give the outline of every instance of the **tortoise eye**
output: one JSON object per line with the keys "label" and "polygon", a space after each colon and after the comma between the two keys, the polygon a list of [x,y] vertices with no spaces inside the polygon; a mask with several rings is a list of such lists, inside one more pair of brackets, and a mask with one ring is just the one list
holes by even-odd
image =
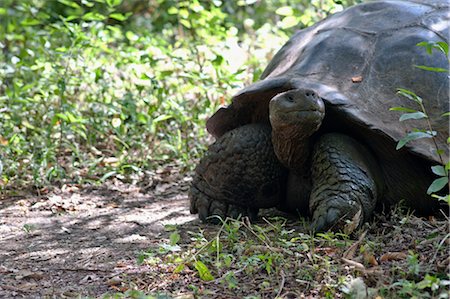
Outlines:
{"label": "tortoise eye", "polygon": [[288,95],[287,98],[288,101],[290,102],[294,102],[294,100],[292,96]]}

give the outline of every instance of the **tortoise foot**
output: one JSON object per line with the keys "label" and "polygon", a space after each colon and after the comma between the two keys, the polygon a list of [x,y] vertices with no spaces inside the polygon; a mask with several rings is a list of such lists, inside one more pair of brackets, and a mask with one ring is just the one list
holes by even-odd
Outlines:
{"label": "tortoise foot", "polygon": [[248,208],[225,202],[224,201],[216,200],[202,193],[193,186],[190,191],[190,212],[194,214],[198,213],[198,216],[201,221],[205,223],[219,224],[227,218],[237,219],[240,217],[248,216],[251,221],[256,220],[258,212],[258,208]]}
{"label": "tortoise foot", "polygon": [[361,205],[357,202],[345,203],[341,200],[336,200],[336,206],[329,206],[330,201],[326,202],[329,204],[316,208],[313,215],[312,225],[312,229],[317,232],[330,230],[335,231],[342,231],[349,234],[362,225],[364,221]]}

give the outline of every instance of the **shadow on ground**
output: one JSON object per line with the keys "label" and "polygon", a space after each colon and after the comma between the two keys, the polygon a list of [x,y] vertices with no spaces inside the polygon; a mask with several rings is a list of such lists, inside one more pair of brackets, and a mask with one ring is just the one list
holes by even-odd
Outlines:
{"label": "shadow on ground", "polygon": [[189,212],[187,194],[188,180],[175,183],[166,182],[145,190],[135,186],[112,183],[99,187],[66,186],[61,189],[54,190],[45,195],[37,196],[30,194],[13,197],[5,197],[0,200],[0,298],[22,297],[27,298],[57,298],[83,295],[98,296],[106,292],[114,290],[114,277],[138,270],[136,266],[136,259],[140,251],[144,250],[161,242],[167,235],[164,229],[165,224],[184,224],[195,227],[198,223]]}

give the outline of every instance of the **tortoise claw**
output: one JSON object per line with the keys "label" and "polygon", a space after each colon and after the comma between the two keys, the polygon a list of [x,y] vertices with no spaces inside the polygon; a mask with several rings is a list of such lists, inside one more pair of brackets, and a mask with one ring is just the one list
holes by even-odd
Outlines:
{"label": "tortoise claw", "polygon": [[337,231],[341,230],[345,233],[349,234],[359,228],[363,222],[362,208],[360,204],[357,204],[358,207],[353,206],[346,209],[335,207],[330,207],[323,213],[324,209],[319,209],[314,212],[311,226],[313,231],[317,232],[321,232],[330,230],[333,231]]}
{"label": "tortoise claw", "polygon": [[198,217],[202,222],[207,223],[219,224],[228,217],[235,219],[246,216],[251,220],[256,220],[259,209],[255,208],[248,208],[213,199],[204,194],[200,192],[195,188],[192,188],[189,196],[190,198],[190,211],[192,215],[198,213]]}

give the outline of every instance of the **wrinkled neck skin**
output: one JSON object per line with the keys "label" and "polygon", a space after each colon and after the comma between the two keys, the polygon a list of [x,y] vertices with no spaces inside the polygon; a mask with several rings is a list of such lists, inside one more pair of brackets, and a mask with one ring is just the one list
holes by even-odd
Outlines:
{"label": "wrinkled neck skin", "polygon": [[269,117],[272,128],[272,141],[276,155],[282,164],[291,170],[300,175],[307,173],[308,165],[311,149],[311,143],[310,136],[319,129],[324,117],[325,109],[323,100],[313,91],[306,89],[294,89],[279,94],[272,98],[269,104]]}
{"label": "wrinkled neck skin", "polygon": [[308,163],[311,151],[311,143],[309,134],[307,136],[297,133],[303,131],[297,126],[290,126],[288,127],[278,128],[274,127],[272,131],[272,142],[277,157],[284,166],[298,174],[301,175],[307,172],[309,168]]}

